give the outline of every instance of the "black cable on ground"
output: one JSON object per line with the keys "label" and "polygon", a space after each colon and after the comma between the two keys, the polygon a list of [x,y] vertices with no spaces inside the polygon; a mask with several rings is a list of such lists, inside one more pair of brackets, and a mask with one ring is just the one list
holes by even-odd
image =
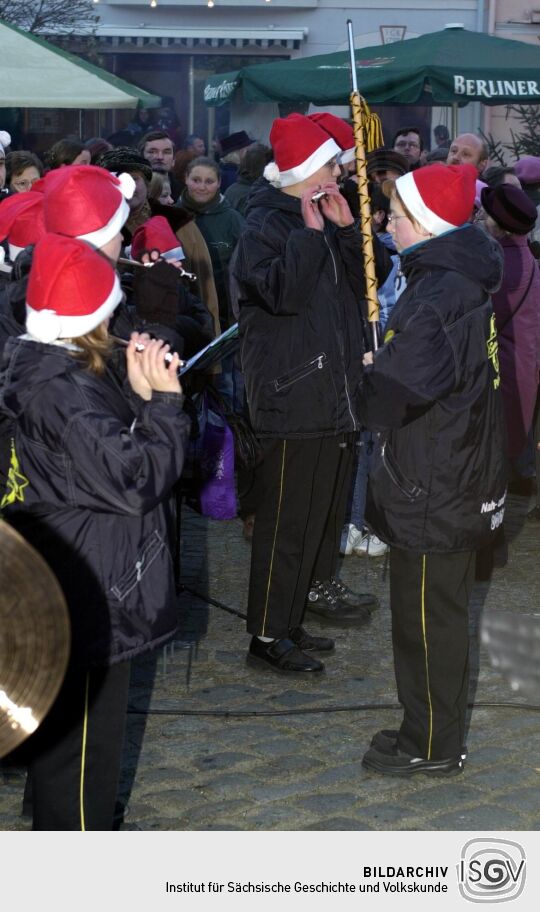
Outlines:
{"label": "black cable on ground", "polygon": [[232,608],[210,596],[201,594],[187,586],[183,585],[181,590],[189,593],[200,600],[208,604],[210,604],[223,610],[243,620],[247,620],[247,615],[237,610]]}
{"label": "black cable on ground", "polygon": [[[310,707],[302,708],[275,710],[206,710],[174,709],[160,709],[140,710],[133,708],[128,708],[128,714],[151,715],[188,716],[203,716],[219,718],[239,718],[301,715],[348,712],[358,712],[391,710],[396,711],[402,708],[400,704],[359,704],[348,706]],[[500,708],[540,712],[540,706],[532,704],[519,704],[507,702],[496,702],[482,701],[468,705],[469,709]]]}
{"label": "black cable on ground", "polygon": [[[389,704],[375,703],[373,704],[359,704],[348,706],[311,707],[279,710],[184,710],[180,709],[172,710],[155,709],[151,710],[139,710],[132,708],[128,708],[128,714],[152,715],[193,716],[221,718],[240,718],[278,716],[303,715],[329,713],[398,710],[402,709],[400,704]],[[468,705],[468,709],[495,708],[502,708],[540,712],[540,706],[533,704],[523,703],[480,701]],[[201,594],[188,586],[183,585],[182,590],[204,602],[215,606],[246,621],[246,615],[207,595]]]}

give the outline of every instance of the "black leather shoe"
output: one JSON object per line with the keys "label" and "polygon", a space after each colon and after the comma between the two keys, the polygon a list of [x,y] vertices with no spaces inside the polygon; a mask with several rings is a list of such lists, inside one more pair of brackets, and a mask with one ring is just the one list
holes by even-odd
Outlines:
{"label": "black leather shoe", "polygon": [[[385,752],[392,751],[397,745],[397,741],[399,733],[398,730],[380,730],[371,738],[371,747],[374,747],[381,751]],[[467,756],[467,747],[463,744],[461,755],[462,760],[465,760]]]}
{"label": "black leather shoe", "polygon": [[329,582],[315,582],[309,592],[306,604],[306,609],[317,615],[321,623],[341,624],[349,626],[361,626],[371,621],[371,612],[365,607],[354,607],[345,603],[338,597],[336,592]]}
{"label": "black leather shoe", "polygon": [[333,639],[325,637],[320,637],[309,634],[303,627],[299,626],[291,630],[289,633],[290,638],[300,650],[307,651],[332,652],[335,647],[335,643]]}
{"label": "black leather shoe", "polygon": [[412,756],[400,751],[396,743],[391,749],[383,751],[376,747],[370,747],[362,759],[362,766],[366,769],[387,775],[405,777],[421,773],[433,776],[451,776],[461,773],[464,767],[464,762],[461,756],[436,760],[430,760]]}
{"label": "black leather shoe", "polygon": [[397,739],[399,734],[398,730],[380,730],[371,738],[370,746],[386,752],[393,749],[393,748],[397,743]]}
{"label": "black leather shoe", "polygon": [[356,593],[339,580],[332,578],[325,585],[330,586],[338,598],[345,604],[351,607],[358,608],[365,608],[372,613],[378,606],[378,601],[374,595],[366,593]]}
{"label": "black leather shoe", "polygon": [[317,659],[301,651],[291,638],[276,639],[269,643],[262,642],[258,637],[252,637],[246,661],[248,665],[259,668],[265,667],[282,674],[315,673],[320,673],[324,671],[324,664]]}

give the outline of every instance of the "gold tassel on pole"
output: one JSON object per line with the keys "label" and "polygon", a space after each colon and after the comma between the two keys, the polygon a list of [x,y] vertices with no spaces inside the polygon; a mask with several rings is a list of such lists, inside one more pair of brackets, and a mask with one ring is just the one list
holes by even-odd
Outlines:
{"label": "gold tassel on pole", "polygon": [[[372,325],[373,351],[378,349],[378,326],[380,309],[377,293],[377,284],[371,224],[371,211],[366,164],[366,127],[363,121],[363,114],[366,110],[370,118],[377,116],[370,115],[366,103],[358,92],[351,20],[348,20],[349,46],[351,57],[351,77],[353,89],[350,98],[356,153],[356,169],[360,207],[360,225],[361,229],[368,314],[368,320]],[[382,132],[378,118],[378,134],[376,122],[371,119],[371,142],[382,138]]]}

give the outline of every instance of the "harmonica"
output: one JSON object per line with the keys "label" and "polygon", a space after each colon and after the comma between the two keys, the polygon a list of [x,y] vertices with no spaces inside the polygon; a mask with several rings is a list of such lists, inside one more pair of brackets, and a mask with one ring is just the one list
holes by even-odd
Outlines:
{"label": "harmonica", "polygon": [[[111,336],[114,342],[126,347],[129,345],[129,341],[119,337]],[[172,360],[174,355],[167,351],[164,356],[164,360],[169,364]],[[137,352],[141,352],[145,350],[145,344],[137,342],[135,347]],[[184,361],[179,361],[179,367],[184,366]]]}

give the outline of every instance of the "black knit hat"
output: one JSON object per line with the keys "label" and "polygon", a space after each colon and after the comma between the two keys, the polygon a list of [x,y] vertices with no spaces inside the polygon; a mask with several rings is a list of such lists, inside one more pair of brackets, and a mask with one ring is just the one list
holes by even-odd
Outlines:
{"label": "black knit hat", "polygon": [[373,172],[378,171],[392,170],[398,172],[400,177],[409,171],[409,164],[406,158],[398,152],[388,148],[381,147],[368,153],[367,158],[367,171],[368,175]]}
{"label": "black knit hat", "polygon": [[481,192],[481,203],[486,213],[503,229],[513,234],[524,235],[529,233],[536,223],[537,211],[535,206],[524,192],[524,191],[512,184],[504,183],[493,188],[488,186],[483,188]]}
{"label": "black knit hat", "polygon": [[151,181],[153,172],[150,163],[138,152],[132,148],[125,146],[120,146],[104,153],[100,157],[96,163],[98,166],[116,174],[125,172],[130,174],[135,171],[141,173],[148,184]]}

